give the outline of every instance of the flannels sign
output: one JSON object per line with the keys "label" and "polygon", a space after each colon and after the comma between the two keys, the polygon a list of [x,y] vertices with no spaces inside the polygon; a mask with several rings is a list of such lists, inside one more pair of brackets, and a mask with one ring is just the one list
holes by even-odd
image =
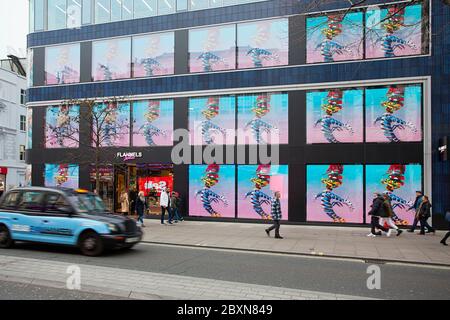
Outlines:
{"label": "flannels sign", "polygon": [[142,152],[117,152],[116,157],[116,158],[121,159],[124,161],[128,161],[133,160],[140,158],[142,158]]}

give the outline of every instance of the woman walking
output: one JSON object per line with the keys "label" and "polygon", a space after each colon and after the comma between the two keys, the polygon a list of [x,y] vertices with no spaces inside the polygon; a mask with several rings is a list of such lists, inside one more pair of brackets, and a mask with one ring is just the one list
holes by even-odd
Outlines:
{"label": "woman walking", "polygon": [[145,227],[144,224],[144,216],[145,212],[148,207],[146,201],[145,196],[143,191],[140,191],[136,200],[136,210],[138,217],[137,222],[141,227]]}
{"label": "woman walking", "polygon": [[419,234],[421,235],[425,235],[425,227],[426,229],[427,227],[427,231],[426,233],[435,233],[435,230],[429,225],[427,221],[431,216],[431,204],[429,200],[428,196],[423,196],[423,198],[422,202],[419,207],[418,212],[418,218],[420,222],[421,226],[421,230]]}
{"label": "woman walking", "polygon": [[401,235],[403,231],[398,228],[395,224],[392,219],[393,213],[393,209],[391,203],[390,198],[388,194],[384,194],[384,197],[383,208],[386,214],[385,215],[381,220],[381,225],[385,225],[386,224],[389,228],[388,232],[385,235],[389,237],[391,233],[391,229],[393,229],[397,231],[397,236]]}
{"label": "woman walking", "polygon": [[[374,193],[374,195],[373,202],[371,206],[371,210],[367,214],[371,216],[371,233],[368,234],[368,237],[373,237],[380,236],[383,234],[380,232],[383,231],[387,233],[390,230],[380,224],[380,220],[383,215],[384,218],[384,211],[383,204],[384,200],[383,195],[378,193]],[[376,231],[376,229],[381,230],[382,231],[380,231]]]}

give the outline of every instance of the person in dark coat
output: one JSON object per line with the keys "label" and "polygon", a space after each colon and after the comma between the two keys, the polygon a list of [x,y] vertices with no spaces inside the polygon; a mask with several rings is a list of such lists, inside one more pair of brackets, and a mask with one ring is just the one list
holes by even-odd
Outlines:
{"label": "person in dark coat", "polygon": [[[385,216],[383,205],[384,199],[383,195],[378,193],[374,193],[374,197],[372,205],[371,204],[371,209],[368,213],[371,217],[371,233],[367,236],[371,237],[380,236],[382,235],[381,231],[387,232],[390,230],[380,224],[380,218],[381,216]],[[382,230],[377,232],[376,229],[380,230]]]}
{"label": "person in dark coat", "polygon": [[409,208],[408,211],[410,210],[414,210],[415,214],[415,218],[413,224],[409,230],[408,228],[408,232],[414,232],[417,225],[419,221],[419,219],[417,219],[417,210],[418,210],[421,203],[422,203],[423,197],[423,193],[420,191],[416,191],[416,196],[415,201],[412,207]]}
{"label": "person in dark coat", "polygon": [[136,210],[136,203],[138,195],[135,188],[133,187],[129,192],[130,212],[131,215],[135,214]]}
{"label": "person in dark coat", "polygon": [[136,209],[138,217],[138,225],[139,223],[141,227],[145,227],[144,224],[144,218],[145,210],[148,209],[148,208],[144,194],[144,192],[142,191],[140,191],[136,200]]}
{"label": "person in dark coat", "polygon": [[268,236],[270,237],[270,231],[274,230],[275,228],[275,238],[278,239],[283,239],[279,232],[280,228],[280,222],[282,218],[281,206],[280,202],[281,194],[279,191],[275,191],[274,198],[272,198],[271,205],[271,213],[272,219],[274,223],[272,226],[265,230]]}
{"label": "person in dark coat", "polygon": [[393,229],[397,231],[397,236],[401,235],[403,231],[400,229],[398,227],[394,222],[392,219],[393,215],[394,215],[390,197],[386,192],[383,196],[384,196],[384,200],[383,204],[384,214],[380,220],[380,224],[385,225],[385,224],[389,227],[389,231],[385,234],[388,238],[391,234],[391,230]]}
{"label": "person in dark coat", "polygon": [[426,233],[435,233],[435,230],[429,225],[427,221],[431,216],[431,204],[429,200],[428,196],[423,196],[423,198],[422,202],[419,207],[417,217],[420,221],[421,227],[420,235],[425,235],[425,227],[426,229],[427,227],[427,231]]}

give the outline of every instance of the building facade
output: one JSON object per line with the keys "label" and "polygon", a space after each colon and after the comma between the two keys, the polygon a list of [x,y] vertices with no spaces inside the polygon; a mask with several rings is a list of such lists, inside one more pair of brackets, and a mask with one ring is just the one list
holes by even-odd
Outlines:
{"label": "building facade", "polygon": [[26,95],[27,83],[25,74],[20,74],[11,59],[0,60],[0,194],[12,187],[23,186],[26,184],[26,172],[27,166],[25,160],[25,156],[27,133],[27,113],[25,105],[26,101]]}
{"label": "building facade", "polygon": [[[415,215],[411,208],[417,189],[430,195],[433,203],[433,222],[436,227],[444,226],[444,212],[450,209],[448,162],[442,161],[439,153],[440,141],[449,132],[449,38],[444,31],[450,15],[450,7],[442,1],[366,1],[357,7],[349,7],[349,1],[320,2],[284,0],[250,1],[143,1],[99,1],[33,0],[31,4],[31,32],[28,37],[30,68],[29,108],[32,113],[32,145],[27,152],[27,160],[32,166],[32,185],[64,186],[96,189],[112,209],[119,210],[121,195],[131,189],[142,190],[148,195],[152,213],[159,213],[157,201],[160,186],[168,186],[181,194],[186,214],[199,219],[258,221],[267,219],[270,199],[275,191],[282,191],[283,220],[294,223],[362,225],[368,222],[366,215],[374,192],[388,193],[394,205],[396,224],[410,225]],[[269,154],[278,160],[267,165]],[[209,162],[207,155],[217,156]]]}

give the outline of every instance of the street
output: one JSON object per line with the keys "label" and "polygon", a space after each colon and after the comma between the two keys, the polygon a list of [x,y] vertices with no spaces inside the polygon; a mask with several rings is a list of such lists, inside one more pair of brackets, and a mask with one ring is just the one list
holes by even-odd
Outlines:
{"label": "street", "polygon": [[[238,292],[240,286],[256,292],[266,287],[299,293],[306,298],[317,299],[333,298],[333,295],[344,295],[356,298],[395,299],[448,299],[450,292],[450,268],[390,263],[379,265],[381,272],[381,290],[369,290],[366,285],[369,275],[366,270],[370,264],[360,260],[348,260],[331,258],[309,257],[264,253],[250,253],[227,250],[183,247],[142,243],[129,251],[112,251],[101,257],[93,258],[81,256],[76,249],[25,243],[20,243],[13,249],[0,251],[1,280],[7,280],[7,284],[0,293],[0,299],[53,299],[54,295],[70,299],[84,299],[135,298],[139,299],[170,298],[180,299],[185,289],[169,282],[172,277],[181,276],[196,282],[210,279],[219,282],[209,290],[207,298],[214,299],[214,288],[218,298],[226,298],[229,289],[229,299],[238,298],[233,293]],[[58,291],[47,287],[46,282],[32,281],[32,292],[25,293],[22,286],[12,283],[3,277],[8,273],[3,271],[3,259],[19,259],[31,259],[24,262],[24,271],[32,267],[33,263],[55,265],[59,263],[111,268],[118,277],[131,287],[148,273],[154,275],[159,279],[162,296],[140,295],[118,296],[107,291],[103,294],[93,293],[89,296],[89,290],[82,287],[89,287],[90,283],[85,283],[89,277],[83,277],[83,267],[81,267],[82,292],[67,291],[60,287]],[[63,272],[51,274],[55,269],[48,268],[48,279],[65,279],[68,275]],[[21,272],[14,273],[13,282],[19,281],[22,275],[26,276],[27,271]],[[122,284],[122,289],[130,291],[134,289]],[[195,298],[186,294],[186,299]],[[309,295],[301,292],[315,292]],[[171,295],[165,286],[170,287]],[[254,300],[260,296],[255,293]],[[29,274],[37,275],[34,270]],[[234,283],[237,288],[232,289]]]}

